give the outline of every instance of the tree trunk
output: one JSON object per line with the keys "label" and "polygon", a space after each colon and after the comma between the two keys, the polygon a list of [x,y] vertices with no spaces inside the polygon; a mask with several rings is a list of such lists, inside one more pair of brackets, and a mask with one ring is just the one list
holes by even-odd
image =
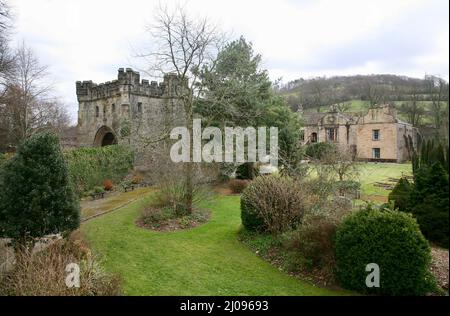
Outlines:
{"label": "tree trunk", "polygon": [[192,213],[193,207],[193,179],[193,167],[192,162],[188,162],[186,165],[185,173],[186,189],[186,194],[185,198],[186,200],[186,211],[190,214]]}
{"label": "tree trunk", "polygon": [[193,167],[193,127],[193,101],[191,97],[189,97],[187,106],[185,107],[186,111],[186,122],[190,137],[189,150],[190,151],[189,155],[190,157],[189,162],[186,163],[185,168],[185,181],[186,185],[185,200],[185,205],[187,213],[191,214],[193,209],[193,197],[194,185],[193,180],[194,182],[193,175],[194,172]]}

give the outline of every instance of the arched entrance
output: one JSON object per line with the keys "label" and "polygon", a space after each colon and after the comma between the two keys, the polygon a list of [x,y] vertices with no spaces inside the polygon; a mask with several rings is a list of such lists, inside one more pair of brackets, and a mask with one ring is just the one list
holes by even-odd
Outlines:
{"label": "arched entrance", "polygon": [[97,132],[94,139],[94,146],[98,147],[102,146],[106,146],[110,145],[117,144],[117,138],[114,133],[112,129],[106,126],[102,126]]}

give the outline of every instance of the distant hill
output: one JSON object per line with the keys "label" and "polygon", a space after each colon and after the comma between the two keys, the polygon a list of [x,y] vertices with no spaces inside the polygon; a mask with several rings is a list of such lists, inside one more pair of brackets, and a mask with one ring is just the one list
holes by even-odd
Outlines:
{"label": "distant hill", "polygon": [[391,103],[396,107],[402,119],[417,126],[430,125],[439,125],[438,118],[448,113],[448,82],[436,76],[427,76],[421,79],[404,76],[385,74],[378,74],[374,75],[366,75],[323,77],[308,79],[301,78],[276,87],[279,94],[284,97],[292,109],[296,111],[301,107],[306,112],[316,111],[320,112],[325,111],[332,105],[337,104],[341,111],[361,112],[365,111],[371,106],[384,103]]}

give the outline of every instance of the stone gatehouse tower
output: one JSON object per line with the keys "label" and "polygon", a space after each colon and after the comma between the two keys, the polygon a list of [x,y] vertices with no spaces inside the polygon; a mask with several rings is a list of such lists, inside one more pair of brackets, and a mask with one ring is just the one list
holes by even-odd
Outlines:
{"label": "stone gatehouse tower", "polygon": [[140,74],[129,68],[119,68],[117,79],[106,83],[96,84],[91,81],[76,82],[76,92],[79,105],[78,116],[78,126],[77,138],[78,146],[103,146],[113,144],[128,144],[137,149],[145,146],[146,142],[150,142],[156,139],[172,125],[182,122],[184,112],[176,97],[176,90],[179,85],[179,81],[176,75],[166,74],[163,81],[159,84],[155,81],[150,82],[144,79],[140,80]]}

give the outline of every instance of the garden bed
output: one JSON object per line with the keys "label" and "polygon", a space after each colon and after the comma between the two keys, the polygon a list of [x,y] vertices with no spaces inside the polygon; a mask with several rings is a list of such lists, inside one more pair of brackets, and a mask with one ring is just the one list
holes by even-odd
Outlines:
{"label": "garden bed", "polygon": [[174,231],[193,228],[201,225],[209,221],[211,214],[210,210],[198,209],[194,209],[191,214],[178,215],[170,209],[166,208],[160,209],[149,207],[143,211],[141,216],[136,221],[136,225],[142,228],[144,228],[162,232]]}
{"label": "garden bed", "polygon": [[342,290],[335,281],[333,273],[330,269],[313,267],[307,269],[306,264],[298,254],[285,248],[283,244],[283,236],[275,237],[269,234],[250,233],[244,230],[239,231],[238,239],[242,243],[256,254],[279,270],[284,272],[300,280],[305,280],[317,286],[338,290]]}

